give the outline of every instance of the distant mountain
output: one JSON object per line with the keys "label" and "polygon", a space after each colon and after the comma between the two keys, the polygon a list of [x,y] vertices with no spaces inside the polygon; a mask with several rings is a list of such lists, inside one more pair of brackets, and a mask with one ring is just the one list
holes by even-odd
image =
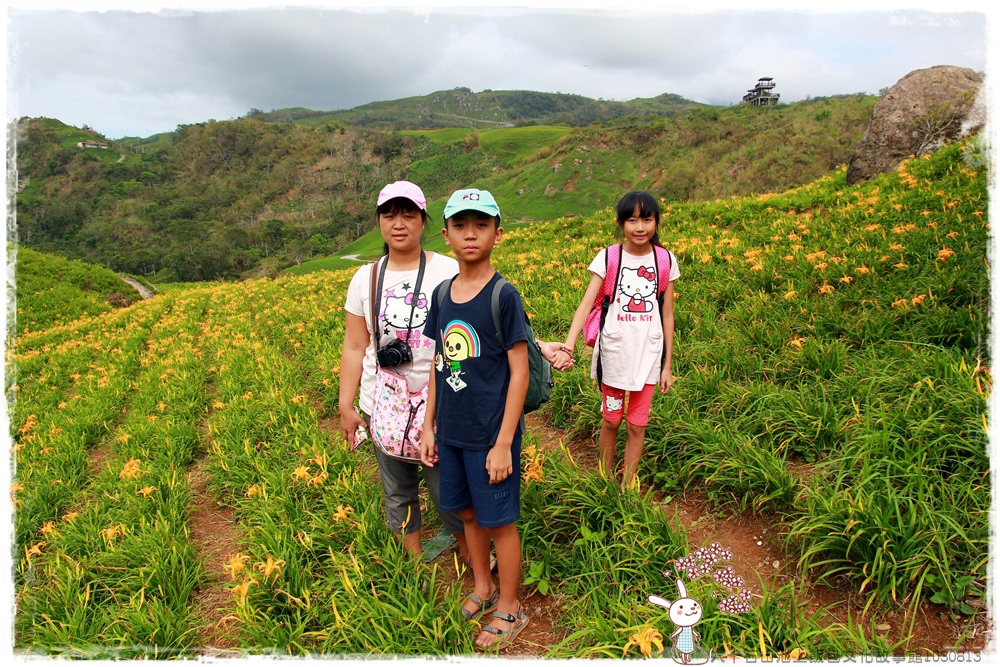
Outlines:
{"label": "distant mountain", "polygon": [[247,115],[270,122],[289,122],[310,125],[336,122],[382,129],[429,129],[451,127],[509,127],[534,124],[584,126],[597,122],[609,122],[635,116],[655,116],[668,118],[693,109],[708,107],[674,94],[663,94],[653,98],[639,98],[626,102],[596,100],[579,95],[528,91],[497,91],[487,90],[477,93],[468,88],[462,87],[427,95],[366,104],[349,110],[317,111],[301,108],[280,109],[267,112],[253,110]]}
{"label": "distant mountain", "polygon": [[[258,113],[232,121],[195,123],[145,140],[110,140],[90,130],[71,127],[53,119],[22,119],[17,128],[16,238],[25,246],[95,263],[157,282],[210,280],[269,275],[319,256],[379,252],[377,239],[349,252],[340,251],[374,228],[374,200],[384,183],[404,178],[417,182],[428,196],[433,223],[439,222],[444,199],[456,188],[472,186],[490,189],[500,198],[507,222],[530,221],[591,214],[614,203],[627,189],[644,188],[669,201],[686,201],[783,191],[812,181],[847,163],[866,126],[877,97],[860,95],[818,99],[774,107],[685,107],[691,103],[672,95],[623,103],[596,102],[577,96],[520,92],[472,94],[465,89],[401,101],[370,104],[351,113],[368,115],[368,124],[348,122],[349,115],[321,122],[304,110],[286,110],[287,121],[263,120]],[[535,124],[541,116],[583,119],[583,109],[629,104],[633,115],[581,126]],[[419,106],[424,119],[453,125],[438,129],[380,129],[378,123],[416,114]],[[107,144],[107,148],[85,148],[85,141]]]}

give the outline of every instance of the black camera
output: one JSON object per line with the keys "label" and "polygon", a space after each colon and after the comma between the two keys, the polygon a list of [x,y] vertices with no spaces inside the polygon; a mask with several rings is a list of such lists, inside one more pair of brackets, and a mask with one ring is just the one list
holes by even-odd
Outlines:
{"label": "black camera", "polygon": [[393,339],[381,348],[376,351],[377,362],[380,367],[394,367],[404,363],[412,361],[412,354],[410,346],[405,340],[399,339]]}

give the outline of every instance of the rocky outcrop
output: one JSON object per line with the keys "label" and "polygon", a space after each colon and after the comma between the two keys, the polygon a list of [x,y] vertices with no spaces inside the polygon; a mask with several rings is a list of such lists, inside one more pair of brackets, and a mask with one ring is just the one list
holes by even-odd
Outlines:
{"label": "rocky outcrop", "polygon": [[985,124],[985,103],[981,76],[971,69],[951,66],[939,66],[911,72],[898,81],[876,104],[869,126],[856,147],[848,166],[847,183],[853,184],[893,170],[907,157],[932,151],[943,143],[978,131]]}

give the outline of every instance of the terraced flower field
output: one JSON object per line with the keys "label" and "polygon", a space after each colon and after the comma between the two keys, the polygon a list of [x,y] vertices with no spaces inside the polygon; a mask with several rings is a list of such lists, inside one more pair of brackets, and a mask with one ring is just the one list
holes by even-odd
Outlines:
{"label": "terraced flower field", "polygon": [[[767,516],[794,557],[797,580],[850,591],[863,607],[851,618],[835,623],[796,604],[801,587],[703,577],[689,582],[689,590],[705,607],[700,642],[718,655],[808,657],[902,654],[921,650],[913,625],[925,603],[952,617],[962,646],[979,646],[987,583],[990,489],[986,406],[991,389],[988,313],[989,297],[987,173],[974,143],[951,145],[863,186],[847,187],[842,171],[790,193],[667,207],[660,236],[677,255],[683,275],[676,288],[675,389],[655,400],[637,487],[625,490],[563,449],[545,447],[537,432],[526,441],[522,521],[526,590],[548,601],[553,641],[536,652],[551,657],[619,657],[653,652],[672,629],[666,610],[647,604],[645,595],[668,590],[663,574],[700,546],[663,510],[670,497],[698,491],[720,510]],[[254,653],[451,655],[471,653],[473,636],[457,614],[465,583],[449,553],[427,566],[412,566],[383,524],[381,491],[370,452],[350,452],[329,422],[335,413],[344,302],[350,270],[241,283],[185,287],[117,311],[22,335],[8,346],[16,542],[16,649],[76,657],[195,657],[208,627],[233,651]],[[539,336],[562,339],[587,282],[586,266],[599,248],[613,241],[613,214],[536,223],[508,233],[496,251],[496,267],[520,290]],[[590,438],[600,425],[598,399],[582,362],[558,379],[544,418],[570,438]],[[191,522],[204,492],[230,511],[238,544],[219,564],[192,537]],[[206,609],[197,596],[212,584],[229,589],[221,609]],[[905,619],[897,637],[878,630],[872,619],[889,611]],[[194,468],[208,475],[207,490],[194,490],[189,475]],[[724,601],[749,589],[750,611]]]}

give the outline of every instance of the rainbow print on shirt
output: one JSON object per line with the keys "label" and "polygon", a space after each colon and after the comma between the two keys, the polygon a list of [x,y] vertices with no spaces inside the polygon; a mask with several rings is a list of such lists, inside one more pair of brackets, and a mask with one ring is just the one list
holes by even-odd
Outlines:
{"label": "rainbow print on shirt", "polygon": [[461,378],[461,362],[469,358],[479,357],[481,353],[480,340],[476,331],[467,323],[461,320],[452,320],[442,332],[443,352],[443,359],[438,359],[438,369],[443,371],[444,361],[448,364],[451,375],[447,380],[448,384],[456,393],[468,385]]}

